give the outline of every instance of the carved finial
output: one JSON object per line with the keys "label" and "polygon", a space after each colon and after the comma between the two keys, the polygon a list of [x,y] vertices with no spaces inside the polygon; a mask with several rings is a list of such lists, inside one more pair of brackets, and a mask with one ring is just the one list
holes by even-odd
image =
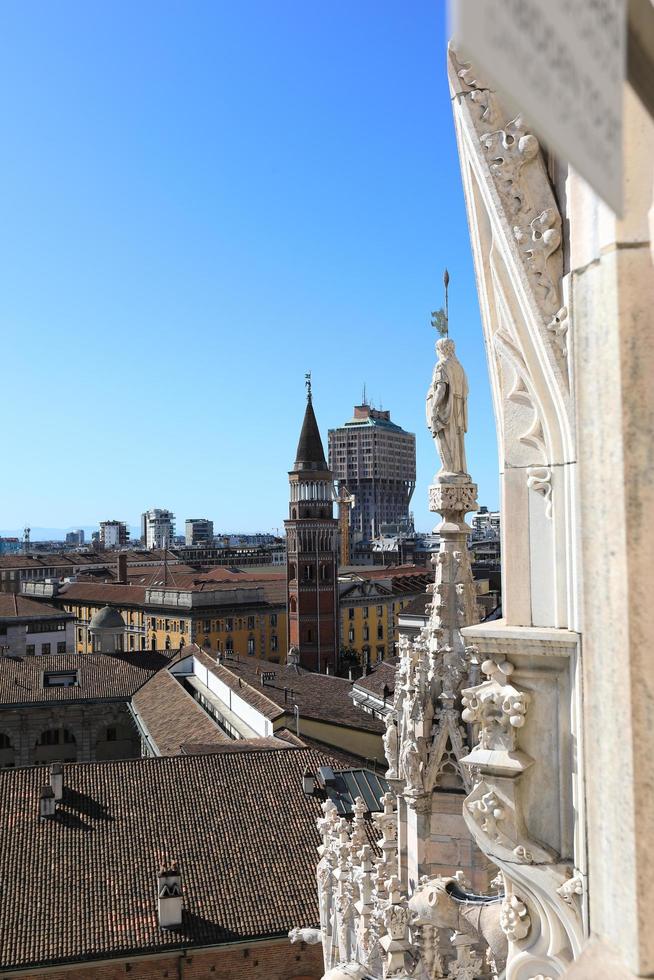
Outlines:
{"label": "carved finial", "polygon": [[305,373],[305,386],[307,390],[307,399],[311,402],[312,394],[312,388],[311,371]]}

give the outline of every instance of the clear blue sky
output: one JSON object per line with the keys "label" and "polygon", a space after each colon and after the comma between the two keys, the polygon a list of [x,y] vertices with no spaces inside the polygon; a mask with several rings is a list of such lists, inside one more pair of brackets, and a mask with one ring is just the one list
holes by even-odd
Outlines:
{"label": "clear blue sky", "polygon": [[498,505],[496,446],[485,357],[446,78],[444,4],[439,0],[333,0],[319,3],[302,0],[144,0],[125,2],[6,0],[0,7],[0,116],[2,120],[0,276],[0,316],[3,419],[0,527],[90,525],[114,517],[134,523],[148,506],[170,507],[178,517],[208,516],[218,529],[265,530],[280,526],[287,510],[287,483],[304,409],[304,371],[313,371],[315,408],[323,432],[349,418],[365,381],[371,399],[418,436],[418,483],[413,502],[418,528],[432,527],[426,488],[439,464],[424,422],[424,398],[434,360],[429,312],[442,304],[442,269],[449,266],[451,330],[471,382],[468,460],[484,503]]}

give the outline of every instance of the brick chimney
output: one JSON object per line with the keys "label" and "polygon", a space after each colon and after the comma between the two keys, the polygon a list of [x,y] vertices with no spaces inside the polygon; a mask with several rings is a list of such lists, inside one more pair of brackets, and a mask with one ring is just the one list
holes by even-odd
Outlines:
{"label": "brick chimney", "polygon": [[63,768],[61,763],[57,762],[50,765],[50,786],[53,792],[55,801],[61,801],[63,794]]}
{"label": "brick chimney", "polygon": [[124,553],[119,553],[117,557],[117,573],[116,584],[127,584],[128,580],[127,575],[127,569],[128,565],[127,560],[127,555]]}
{"label": "brick chimney", "polygon": [[56,804],[55,797],[52,787],[49,785],[44,785],[41,791],[39,803],[39,815],[42,820],[46,819],[55,815]]}
{"label": "brick chimney", "polygon": [[166,929],[178,928],[182,924],[183,904],[180,869],[178,864],[175,862],[168,865],[164,865],[159,869],[157,883],[158,908],[159,927]]}

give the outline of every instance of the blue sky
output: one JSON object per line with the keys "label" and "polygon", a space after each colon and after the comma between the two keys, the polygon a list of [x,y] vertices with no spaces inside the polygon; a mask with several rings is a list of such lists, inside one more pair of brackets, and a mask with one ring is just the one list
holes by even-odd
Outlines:
{"label": "blue sky", "polygon": [[280,526],[287,509],[286,472],[292,463],[304,407],[304,372],[313,371],[315,409],[323,432],[349,418],[365,381],[370,398],[418,436],[418,483],[413,503],[418,527],[431,528],[426,488],[439,464],[424,422],[424,398],[434,360],[429,312],[442,304],[442,269],[450,268],[450,328],[471,382],[468,458],[483,503],[498,505],[495,435],[466,219],[446,79],[444,6],[440,0],[332,0],[328,3],[297,0],[144,0],[129,2],[7,0],[0,7],[0,115],[2,119],[0,279],[3,403],[1,527],[90,525],[114,516],[137,524],[140,511],[155,506],[173,508],[180,526],[187,516],[210,516],[218,529],[267,530]]}

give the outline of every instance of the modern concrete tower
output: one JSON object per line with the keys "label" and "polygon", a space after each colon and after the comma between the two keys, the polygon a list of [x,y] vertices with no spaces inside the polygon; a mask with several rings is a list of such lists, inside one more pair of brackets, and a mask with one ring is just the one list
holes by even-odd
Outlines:
{"label": "modern concrete tower", "polygon": [[333,488],[332,475],[328,467],[312,403],[310,379],[307,379],[307,404],[293,469],[289,473],[290,494],[289,519],[285,521],[287,552],[288,653],[299,658],[300,666],[322,672],[335,672],[338,658],[338,636],[337,521],[333,515]]}
{"label": "modern concrete tower", "polygon": [[415,436],[391,421],[390,412],[376,409],[365,403],[354,407],[353,418],[337,429],[329,430],[329,463],[335,481],[354,497],[354,505],[350,513],[350,537],[353,545],[361,541],[369,541],[380,535],[382,524],[398,524],[409,520],[409,507],[416,480],[416,451]]}

